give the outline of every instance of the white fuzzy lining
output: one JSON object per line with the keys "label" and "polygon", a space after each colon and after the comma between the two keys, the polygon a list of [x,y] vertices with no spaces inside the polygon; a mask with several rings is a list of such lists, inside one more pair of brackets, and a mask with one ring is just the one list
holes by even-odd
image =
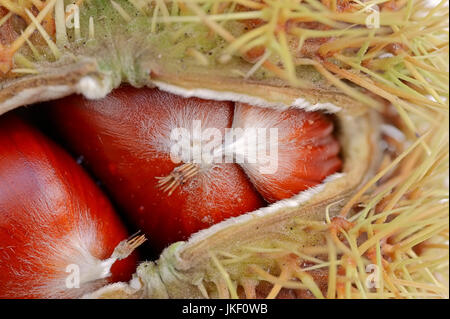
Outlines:
{"label": "white fuzzy lining", "polygon": [[[111,90],[111,80],[107,75],[101,80],[88,76],[81,78],[75,87],[67,85],[62,85],[44,86],[25,89],[6,101],[0,104],[0,115],[19,106],[32,104],[32,103],[57,99],[75,93],[83,94],[87,99],[100,99],[105,97]],[[278,102],[270,102],[258,97],[233,92],[217,91],[206,89],[194,89],[190,90],[162,82],[153,80],[153,84],[157,86],[161,90],[185,97],[198,97],[203,99],[223,101],[238,101],[256,106],[286,109],[290,107],[294,107],[308,111],[316,111],[320,110],[329,113],[336,113],[342,109],[332,103],[320,103],[312,104],[303,98],[299,97],[289,105]]]}
{"label": "white fuzzy lining", "polygon": [[0,115],[20,106],[27,105],[37,102],[53,100],[64,97],[73,93],[80,93],[90,99],[98,99],[103,98],[111,91],[111,80],[108,76],[101,80],[88,76],[81,78],[76,86],[62,85],[56,85],[44,86],[29,88],[23,90],[9,99],[0,104]]}
{"label": "white fuzzy lining", "polygon": [[254,218],[260,218],[277,212],[283,208],[296,207],[308,201],[317,194],[323,191],[327,183],[334,181],[345,176],[345,173],[336,173],[329,176],[320,184],[314,187],[312,187],[288,199],[278,201],[268,206],[259,209],[255,211],[244,214],[237,217],[233,217],[193,234],[187,242],[179,247],[180,251],[188,246],[193,244],[213,235],[222,229],[238,224],[245,223]]}
{"label": "white fuzzy lining", "polygon": [[67,85],[56,85],[54,86],[44,86],[25,89],[20,92],[9,99],[0,104],[0,115],[9,111],[17,107],[34,103],[39,101],[57,99],[65,96],[71,94],[74,90],[73,88]]}
{"label": "white fuzzy lining", "polygon": [[251,96],[250,95],[224,91],[217,91],[206,89],[187,89],[177,86],[158,81],[153,81],[153,83],[161,90],[181,96],[186,98],[191,97],[196,97],[209,100],[230,101],[246,103],[254,106],[286,109],[290,107],[294,107],[308,111],[316,111],[320,110],[329,113],[336,113],[342,109],[332,103],[320,103],[312,104],[303,98],[297,98],[290,106],[283,103],[271,102],[267,101],[262,98]]}

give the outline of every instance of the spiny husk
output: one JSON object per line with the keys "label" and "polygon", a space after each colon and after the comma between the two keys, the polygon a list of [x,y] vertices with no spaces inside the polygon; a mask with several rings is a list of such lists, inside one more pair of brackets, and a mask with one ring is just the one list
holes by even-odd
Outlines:
{"label": "spiny husk", "polygon": [[[245,94],[258,97],[275,104],[291,105],[299,98],[303,98],[312,104],[331,102],[345,108],[357,106],[362,107],[360,102],[350,98],[331,85],[310,65],[298,66],[297,77],[307,84],[301,91],[290,89],[291,83],[285,79],[264,70],[254,69],[254,65],[243,60],[238,56],[233,57],[225,65],[219,62],[223,54],[222,49],[228,44],[222,37],[212,35],[209,28],[200,23],[181,24],[177,22],[164,24],[155,22],[159,17],[152,18],[154,13],[164,12],[148,5],[150,12],[138,10],[128,1],[116,1],[97,0],[93,1],[81,1],[79,32],[69,30],[57,23],[55,29],[66,36],[59,36],[56,31],[54,43],[45,36],[47,42],[42,41],[36,36],[20,46],[15,44],[26,37],[22,36],[3,48],[3,55],[7,58],[9,52],[18,49],[13,67],[7,73],[0,92],[0,112],[4,112],[7,104],[11,108],[26,103],[37,102],[33,99],[10,100],[24,89],[39,88],[46,85],[48,69],[54,63],[77,63],[81,60],[92,59],[98,66],[87,74],[93,81],[90,91],[71,84],[64,94],[79,92],[93,95],[93,91],[100,91],[93,97],[100,97],[124,81],[136,86],[148,85],[152,86],[156,80],[190,89],[199,88]],[[241,23],[228,21],[233,33],[238,34],[243,32]],[[45,8],[55,9],[60,0],[47,1]],[[197,60],[200,48],[204,55],[208,63],[199,64]],[[67,85],[65,77],[62,73],[58,84]],[[185,18],[184,13],[178,10],[177,18]],[[124,11],[133,19],[124,18]],[[26,85],[20,78],[27,78]],[[46,99],[45,94],[40,100]]]}
{"label": "spiny husk", "polygon": [[[104,289],[91,296],[152,297],[186,296],[218,297],[276,297],[285,288],[306,292],[306,296],[336,298],[448,298],[448,185],[445,181],[448,172],[448,2],[444,0],[431,6],[421,0],[352,2],[357,13],[337,12],[336,1],[203,0],[181,1],[126,1],[80,0],[80,32],[58,28],[56,35],[43,43],[36,34],[25,47],[21,45],[12,68],[0,83],[0,113],[21,105],[78,92],[99,99],[123,81],[136,86],[156,85],[184,95],[216,95],[239,98],[251,97],[262,106],[290,106],[299,100],[311,108],[332,104],[342,108],[341,116],[364,117],[369,107],[384,111],[380,98],[394,106],[397,116],[389,120],[399,131],[384,126],[386,140],[394,152],[386,154],[378,173],[363,186],[354,185],[349,199],[331,197],[314,223],[302,213],[287,221],[296,225],[288,238],[259,238],[242,245],[196,247],[194,241],[169,247],[157,263],[144,263],[138,270],[136,279],[130,284],[118,284]],[[334,40],[326,42],[311,56],[298,55],[299,50],[309,38],[331,36]],[[394,9],[380,11],[380,28],[369,28],[365,24],[374,4]],[[376,265],[381,275],[378,288],[368,288],[366,282],[370,275],[365,267],[370,264]],[[319,21],[328,29],[316,32],[291,23],[297,19],[308,22]],[[245,30],[239,20],[259,18],[265,23],[251,30]],[[260,59],[248,62],[247,53],[262,46],[266,52]],[[51,10],[61,0],[48,0],[43,7]],[[57,72],[49,83],[47,70],[53,67]],[[260,285],[269,282],[270,289],[261,294]],[[17,6],[8,10],[20,15],[25,13]],[[65,88],[52,95],[47,93],[56,86]],[[325,212],[339,214],[342,218],[328,218]],[[319,269],[325,271],[326,281],[315,273]],[[8,49],[8,44],[0,48],[0,59]]]}

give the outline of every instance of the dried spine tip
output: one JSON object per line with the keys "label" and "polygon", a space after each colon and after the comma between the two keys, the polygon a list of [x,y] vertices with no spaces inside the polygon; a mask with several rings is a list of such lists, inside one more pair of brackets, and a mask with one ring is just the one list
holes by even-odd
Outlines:
{"label": "dried spine tip", "polygon": [[62,0],[58,0],[55,5],[54,16],[55,14],[55,22],[56,38],[56,42],[58,45],[62,45],[68,43],[68,40],[66,31],[65,16],[64,1]]}
{"label": "dried spine tip", "polygon": [[94,20],[92,16],[89,19],[89,40],[94,40],[95,38],[95,29]]}
{"label": "dried spine tip", "polygon": [[[39,10],[39,14],[35,17],[31,14],[30,18],[30,11],[25,7],[19,10],[20,14],[11,8],[9,8],[10,12],[16,13],[23,18],[30,21],[29,25],[27,27],[18,38],[13,41],[10,45],[3,47],[0,43],[0,72],[5,73],[9,72],[13,66],[13,56],[24,44],[37,28],[40,34],[41,33],[50,49],[58,59],[59,51],[43,28],[41,24],[47,15],[52,11],[57,0],[49,0],[41,10]],[[1,20],[4,24],[6,21]]]}
{"label": "dried spine tip", "polygon": [[58,59],[61,55],[61,54],[58,48],[52,40],[51,38],[42,26],[40,21],[37,20],[31,12],[27,9],[25,9],[25,11],[28,16],[45,41],[52,52],[55,58]]}
{"label": "dried spine tip", "polygon": [[40,72],[35,69],[27,68],[15,68],[10,70],[12,71],[10,72],[20,74],[18,73],[27,74],[37,74]]}
{"label": "dried spine tip", "polygon": [[110,0],[111,4],[113,7],[118,13],[126,22],[130,22],[132,19],[128,13],[122,8],[122,6],[116,2],[112,0]]}
{"label": "dried spine tip", "polygon": [[146,5],[145,0],[129,0],[129,1],[139,12],[144,13],[145,13],[144,9]]}
{"label": "dried spine tip", "polygon": [[194,48],[188,48],[186,51],[187,54],[195,59],[199,65],[206,66],[210,65],[209,64],[208,58],[202,53]]}
{"label": "dried spine tip", "polygon": [[176,167],[170,174],[164,177],[157,177],[158,181],[157,186],[159,188],[164,192],[168,192],[169,197],[173,193],[178,186],[183,184],[189,179],[195,176],[199,171],[199,165],[192,163],[185,163],[180,166]]}
{"label": "dried spine tip", "polygon": [[126,258],[137,248],[141,245],[147,240],[145,236],[146,235],[139,235],[139,233],[135,235],[134,235],[129,239],[121,242],[117,245],[111,257],[112,258],[116,258],[117,260],[121,260]]}
{"label": "dried spine tip", "polygon": [[0,19],[0,27],[8,21],[9,19],[13,14],[12,12],[8,12],[6,15],[1,18]]}

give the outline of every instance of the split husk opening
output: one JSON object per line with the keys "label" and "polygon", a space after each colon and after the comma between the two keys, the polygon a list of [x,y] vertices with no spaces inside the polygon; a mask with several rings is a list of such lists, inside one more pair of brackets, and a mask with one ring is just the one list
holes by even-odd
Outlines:
{"label": "split husk opening", "polygon": [[[188,242],[174,244],[163,253],[158,262],[146,262],[138,267],[136,278],[129,284],[116,284],[102,289],[90,297],[273,297],[296,290],[299,297],[355,298],[448,298],[448,177],[448,72],[448,3],[413,0],[334,1],[206,0],[177,1],[121,0],[78,0],[72,10],[65,10],[73,1],[52,0],[23,2],[0,0],[0,31],[0,114],[23,105],[81,92],[89,98],[101,98],[124,82],[137,86],[155,86],[179,95],[247,102],[258,106],[282,108],[292,106],[336,112],[340,122],[348,170],[347,175],[327,183],[311,200],[292,208],[280,207],[276,214],[264,216],[263,228],[255,229],[259,219],[244,216],[238,225],[222,224],[195,235]],[[253,240],[230,243],[228,233],[249,232]],[[369,148],[352,154],[351,145],[363,145],[362,139],[375,134],[381,137],[365,144]],[[370,285],[376,268],[377,286]]]}

